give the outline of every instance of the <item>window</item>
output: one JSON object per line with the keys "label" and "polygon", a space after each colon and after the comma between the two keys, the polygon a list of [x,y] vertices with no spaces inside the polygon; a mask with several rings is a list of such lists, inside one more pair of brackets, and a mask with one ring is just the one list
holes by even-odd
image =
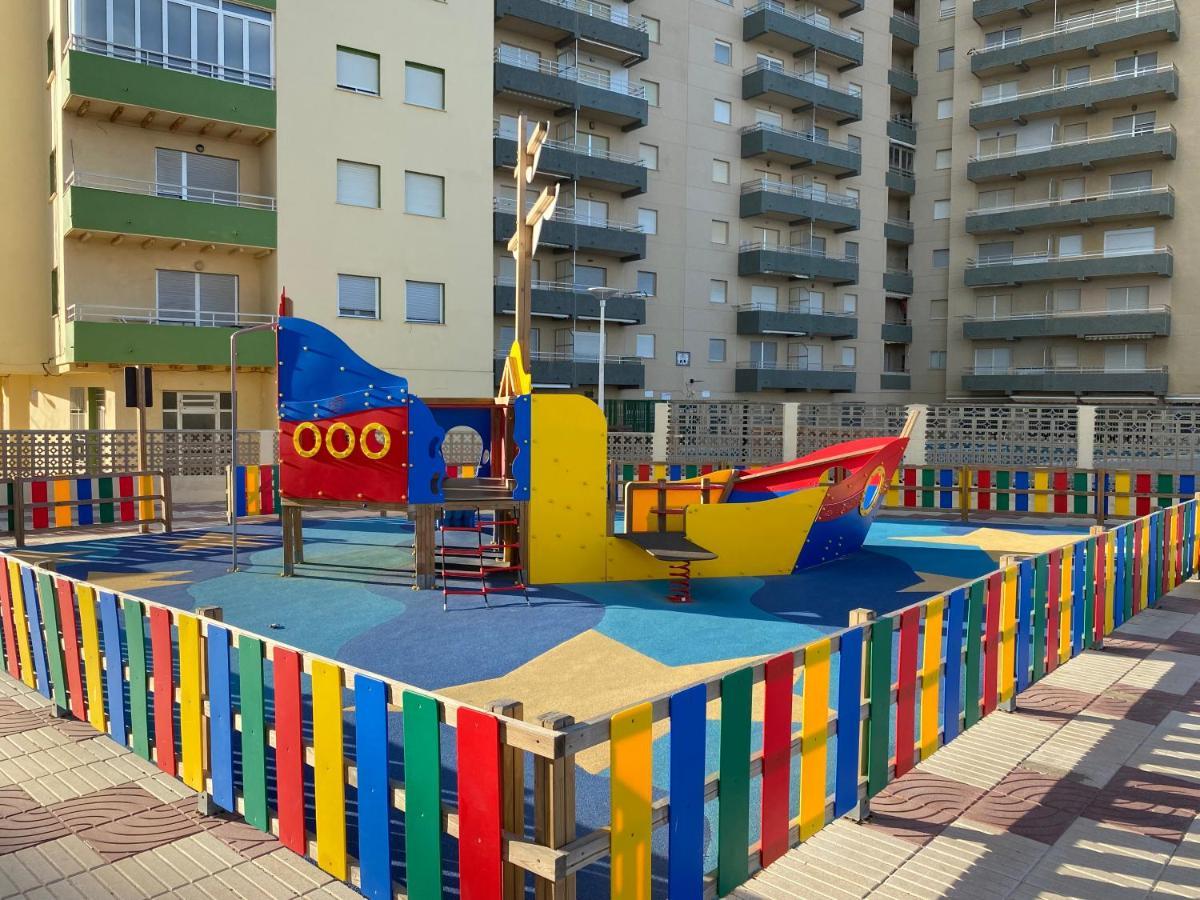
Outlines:
{"label": "window", "polygon": [[339,204],[373,208],[380,208],[380,167],[376,165],[342,160],[337,160],[337,200]]}
{"label": "window", "polygon": [[337,47],[336,74],[337,87],[354,92],[378,96],[380,92],[380,57],[375,54],[341,46]]}
{"label": "window", "polygon": [[48,160],[49,184],[49,191],[50,195],[54,195],[57,191],[57,175],[56,152],[51,150]]}
{"label": "window", "polygon": [[710,338],[708,342],[708,362],[721,363],[726,361],[726,340],[718,338]]}
{"label": "window", "polygon": [[560,260],[556,265],[555,275],[557,281],[585,288],[607,286],[607,271],[604,267],[579,264],[572,265],[571,260]]}
{"label": "window", "polygon": [[653,235],[657,234],[658,214],[656,210],[643,208],[638,208],[637,221],[643,233],[649,235]]}
{"label": "window", "polygon": [[638,271],[636,278],[636,291],[648,297],[652,297],[657,295],[657,273],[650,271]]}
{"label": "window", "polygon": [[727,125],[731,123],[732,113],[731,102],[714,98],[713,105],[713,121],[718,124],[723,124]]}
{"label": "window", "polygon": [[1066,312],[1079,310],[1081,307],[1081,289],[1077,288],[1072,288],[1064,289],[1060,288],[1055,290],[1051,299],[1052,303],[1052,308],[1054,312]]}
{"label": "window", "polygon": [[1145,344],[1120,344],[1115,346],[1109,346],[1105,347],[1104,364],[1105,371],[1141,371],[1147,369],[1147,357]]}
{"label": "window", "polygon": [[952,70],[954,67],[954,46],[938,49],[937,62],[937,71],[943,71]]}
{"label": "window", "polygon": [[978,259],[983,262],[989,262],[1010,261],[1013,256],[1014,245],[1012,241],[995,241],[978,244]]}
{"label": "window", "polygon": [[345,274],[338,274],[338,317],[380,319],[380,279],[376,277]]}
{"label": "window", "polygon": [[1057,185],[1058,189],[1057,198],[1063,200],[1072,200],[1081,198],[1085,196],[1086,188],[1086,180],[1082,177],[1076,178],[1064,179]]}
{"label": "window", "polygon": [[1090,78],[1090,66],[1085,65],[1067,68],[1065,72],[1064,81],[1065,85],[1077,85],[1087,83]]}
{"label": "window", "polygon": [[1058,255],[1062,257],[1077,256],[1083,254],[1083,241],[1081,233],[1074,235],[1063,235],[1058,238]]}
{"label": "window", "polygon": [[1148,111],[1125,116],[1114,117],[1112,128],[1114,134],[1139,134],[1151,132],[1156,128],[1156,111]]}
{"label": "window", "polygon": [[840,354],[840,365],[845,368],[853,368],[856,363],[856,352],[854,347],[842,346]]}
{"label": "window", "polygon": [[660,43],[661,23],[658,19],[643,15],[642,19],[645,24],[646,32],[651,43]]}
{"label": "window", "polygon": [[946,370],[947,351],[943,350],[930,351],[929,358],[929,369],[934,370]]}
{"label": "window", "polygon": [[227,430],[232,426],[232,394],[228,392],[190,392],[162,391],[163,425],[164,430],[208,431]]}
{"label": "window", "polygon": [[935,152],[935,170],[946,170],[951,168],[952,162],[952,151],[949,149],[940,149]]}
{"label": "window", "polygon": [[650,170],[658,170],[659,148],[656,146],[643,143],[639,145],[639,159],[642,165]]}
{"label": "window", "polygon": [[727,66],[732,64],[732,44],[718,39],[714,41],[713,58],[716,63]]}
{"label": "window", "polygon": [[1080,142],[1086,140],[1088,136],[1088,125],[1085,121],[1080,123],[1071,123],[1063,126],[1058,136],[1058,141],[1064,143],[1069,143]]}
{"label": "window", "polygon": [[577,223],[601,227],[607,227],[608,219],[608,202],[576,197],[574,211],[575,218]]}
{"label": "window", "polygon": [[1104,232],[1104,255],[1116,255],[1133,254],[1151,251],[1155,249],[1155,231],[1153,227],[1144,228],[1124,229]]}
{"label": "window", "polygon": [[751,307],[756,310],[775,311],[778,307],[778,288],[770,285],[752,285],[750,295]]}
{"label": "window", "polygon": [[239,165],[238,160],[197,153],[161,148],[155,150],[156,174],[156,196],[228,204],[236,202],[236,195],[239,189]]}
{"label": "window", "polygon": [[238,293],[238,279],[236,275],[160,269],[156,271],[156,314],[159,322],[186,325],[237,325]]}
{"label": "window", "polygon": [[408,104],[433,109],[445,109],[445,73],[443,69],[410,62],[405,63],[405,102]]}
{"label": "window", "polygon": [[782,114],[767,109],[755,108],[755,123],[775,128],[782,128]]}
{"label": "window", "polygon": [[940,200],[935,200],[933,206],[933,219],[936,221],[949,219],[951,214],[951,199],[942,199]]}
{"label": "window", "polygon": [[947,247],[946,249],[936,249],[932,251],[932,264],[933,268],[942,269],[949,267],[949,256],[950,252]]}
{"label": "window", "polygon": [[1010,43],[1014,43],[1020,40],[1021,36],[1021,27],[1015,27],[1013,28],[1003,29],[985,33],[985,48],[989,49],[1003,47]]}
{"label": "window", "polygon": [[936,299],[930,301],[930,320],[946,320],[948,317],[948,300],[944,299]]}
{"label": "window", "polygon": [[1078,355],[1078,348],[1073,345],[1059,345],[1051,348],[1050,353],[1050,357],[1051,365],[1056,369],[1073,369],[1078,368],[1079,364]]}
{"label": "window", "polygon": [[52,30],[46,41],[47,63],[47,75],[53,74],[55,67],[56,51],[54,34]]}
{"label": "window", "polygon": [[716,244],[727,244],[729,236],[729,222],[715,219],[711,221],[711,241]]}
{"label": "window", "polygon": [[710,279],[710,291],[709,300],[713,303],[727,303],[728,282],[724,280]]}
{"label": "window", "polygon": [[[1014,81],[1006,81],[982,86],[981,99],[984,103],[992,103],[1001,101],[1018,95],[1018,82]],[[940,111],[940,105],[941,101],[939,101],[939,118],[941,118]]]}
{"label": "window", "polygon": [[52,316],[58,315],[59,307],[59,273],[57,267],[51,270],[50,289],[51,311]]}
{"label": "window", "polygon": [[444,324],[444,284],[410,280],[406,282],[405,305],[405,321],[410,323],[431,324]]}
{"label": "window", "polygon": [[953,98],[945,98],[937,100],[937,120],[943,120],[953,118]]}
{"label": "window", "polygon": [[649,106],[654,107],[659,107],[659,83],[645,79],[641,79],[641,84],[644,90],[645,98]]}
{"label": "window", "polygon": [[984,320],[1009,319],[1011,312],[1012,294],[997,294],[978,296],[976,300],[976,318]]}
{"label": "window", "polygon": [[726,184],[730,184],[730,163],[724,160],[714,159],[712,162],[712,181],[715,183]]}
{"label": "window", "polygon": [[1119,312],[1148,309],[1149,303],[1149,286],[1133,286],[1130,287],[1109,288],[1107,292],[1107,310]]}
{"label": "window", "polygon": [[847,260],[857,260],[859,253],[859,246],[858,242],[846,241],[844,243],[844,258]]}
{"label": "window", "polygon": [[440,218],[444,217],[444,179],[439,176],[405,171],[405,212],[410,214]]}
{"label": "window", "polygon": [[757,367],[772,368],[776,365],[777,359],[778,344],[774,341],[750,341],[750,348],[751,363]]}
{"label": "window", "polygon": [[1148,190],[1152,187],[1152,171],[1147,170],[1135,172],[1114,174],[1110,178],[1110,191],[1114,193]]}
{"label": "window", "polygon": [[651,359],[655,357],[655,334],[642,334],[640,333],[636,335],[635,346],[635,357],[646,359]]}
{"label": "window", "polygon": [[956,0],[939,0],[939,19],[946,19],[954,16],[956,11]]}
{"label": "window", "polygon": [[1155,70],[1158,66],[1158,56],[1157,52],[1136,53],[1134,56],[1117,59],[1115,63],[1115,76],[1131,76]]}
{"label": "window", "polygon": [[[501,326],[499,333],[497,348],[507,354],[511,347],[515,339],[515,328],[512,326]],[[532,353],[538,353],[540,346],[540,329],[536,327],[530,328],[530,335],[529,348]]]}
{"label": "window", "polygon": [[974,356],[974,370],[976,374],[1006,374],[1011,366],[1011,348],[976,348]]}
{"label": "window", "polygon": [[842,295],[842,310],[844,314],[851,315],[856,314],[858,295],[848,293]]}
{"label": "window", "polygon": [[1015,196],[1014,188],[1006,188],[979,192],[977,205],[978,209],[1003,209],[1013,205]]}

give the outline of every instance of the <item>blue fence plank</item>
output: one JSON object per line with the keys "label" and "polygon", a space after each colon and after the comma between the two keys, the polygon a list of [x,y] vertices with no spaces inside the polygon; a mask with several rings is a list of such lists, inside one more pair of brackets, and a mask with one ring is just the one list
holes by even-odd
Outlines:
{"label": "blue fence plank", "polygon": [[948,743],[960,734],[962,658],[967,589],[962,588],[951,591],[947,598],[946,617],[946,659],[942,685],[944,742]]}
{"label": "blue fence plank", "polygon": [[1016,688],[1018,692],[1025,690],[1031,682],[1031,654],[1034,566],[1032,558],[1020,561],[1019,568],[1017,606],[1016,659]]}
{"label": "blue fence plank", "polygon": [[1085,544],[1081,542],[1074,545],[1072,553],[1072,606],[1071,619],[1072,633],[1071,638],[1072,656],[1079,654],[1083,650],[1084,627],[1084,607],[1085,603],[1084,586],[1086,571],[1086,551]]}
{"label": "blue fence plank", "polygon": [[938,472],[938,482],[941,489],[939,499],[939,506],[943,509],[952,509],[954,504],[954,493],[953,489],[954,479],[954,469],[940,469]]}
{"label": "blue fence plank", "polygon": [[[21,572],[28,628],[30,632],[32,654],[38,692],[47,698],[51,697],[48,675],[48,664],[45,641],[42,628],[40,608],[35,575],[32,567],[22,565]],[[49,602],[54,602],[52,597]]]}
{"label": "blue fence plank", "polygon": [[[91,478],[81,478],[76,480],[76,498],[80,501],[93,500],[92,482]],[[82,526],[94,524],[94,507],[85,503],[80,503],[77,508],[78,525]]]}
{"label": "blue fence plank", "polygon": [[1125,525],[1114,530],[1113,534],[1115,542],[1114,547],[1114,590],[1113,613],[1114,628],[1119,627],[1124,621],[1125,583],[1125,563],[1126,543],[1129,526]]}
{"label": "blue fence plank", "polygon": [[213,802],[225,810],[236,811],[233,771],[233,716],[230,685],[230,656],[231,640],[229,631],[223,627],[209,623],[206,629],[208,684],[210,711],[210,748]]}
{"label": "blue fence plank", "polygon": [[246,474],[246,466],[239,466],[234,470],[233,482],[235,502],[235,513],[238,517],[247,515],[247,505],[246,486],[245,482]]}
{"label": "blue fence plank", "polygon": [[837,700],[837,739],[835,766],[835,815],[840,817],[858,804],[858,788],[861,769],[860,751],[861,745],[862,666],[863,656],[864,629],[858,628],[843,633],[840,639],[838,662],[839,666]]}
{"label": "blue fence plank", "polygon": [[1015,501],[1015,510],[1021,512],[1025,512],[1029,511],[1029,495],[1025,493],[1030,487],[1030,473],[1027,471],[1016,471],[1014,474],[1014,486],[1016,490]]}
{"label": "blue fence plank", "polygon": [[706,714],[706,689],[704,685],[696,685],[673,694],[669,701],[670,723],[670,800],[668,867],[668,897],[701,897],[704,892],[704,801]]}
{"label": "blue fence plank", "polygon": [[121,745],[127,745],[127,723],[124,700],[124,665],[121,643],[120,616],[116,597],[111,591],[99,591],[102,649],[105,665],[106,699],[110,736]]}
{"label": "blue fence plank", "polygon": [[354,680],[355,712],[355,756],[358,774],[358,852],[361,871],[361,892],[372,898],[392,898],[391,853],[389,824],[390,792],[388,779],[387,687],[383,682],[357,673]]}
{"label": "blue fence plank", "polygon": [[671,464],[668,469],[668,481],[678,481],[682,479],[682,466],[677,464]]}

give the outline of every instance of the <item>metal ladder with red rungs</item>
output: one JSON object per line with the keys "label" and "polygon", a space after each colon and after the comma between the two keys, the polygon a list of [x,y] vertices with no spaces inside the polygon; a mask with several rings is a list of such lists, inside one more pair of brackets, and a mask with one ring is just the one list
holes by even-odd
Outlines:
{"label": "metal ladder with red rungs", "polygon": [[[530,602],[527,589],[521,575],[522,565],[503,562],[503,555],[510,550],[521,550],[519,541],[501,541],[499,529],[510,526],[515,534],[519,522],[515,519],[484,518],[477,508],[474,517],[475,525],[440,525],[439,557],[443,587],[443,610],[447,611],[449,595],[482,596],[485,606],[490,607],[489,594],[521,591],[528,606]],[[449,546],[445,540],[448,533],[476,534],[476,546]],[[478,568],[455,569],[453,573],[448,570],[447,559],[475,559],[478,563]],[[450,576],[460,579],[477,579],[478,587],[450,587]],[[489,585],[488,578],[499,574],[513,575],[512,584]],[[484,532],[491,530],[491,540],[484,544]]]}

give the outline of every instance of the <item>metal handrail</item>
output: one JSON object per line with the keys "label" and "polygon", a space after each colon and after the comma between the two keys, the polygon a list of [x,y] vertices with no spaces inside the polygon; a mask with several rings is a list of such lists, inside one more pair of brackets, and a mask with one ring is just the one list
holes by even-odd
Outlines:
{"label": "metal handrail", "polygon": [[852,319],[856,318],[857,314],[827,310],[812,310],[799,303],[773,304],[766,301],[751,301],[735,306],[736,311],[761,311],[803,314],[826,317]]}
{"label": "metal handrail", "polygon": [[889,71],[915,78],[916,74],[915,70],[893,65],[889,67]]}
{"label": "metal handrail", "polygon": [[822,82],[818,77],[821,73],[813,71],[806,71],[788,70],[780,64],[768,63],[759,63],[748,67],[743,70],[743,75],[749,75],[761,71],[769,71],[812,84],[831,91],[848,96],[856,97],[861,95],[844,90]]}
{"label": "metal handrail", "polygon": [[888,267],[889,268],[885,268],[885,274],[913,277],[913,272],[908,269],[900,269]]}
{"label": "metal handrail", "polygon": [[124,193],[139,194],[164,198],[272,211],[276,209],[276,199],[270,196],[217,190],[182,184],[134,179],[117,176],[75,171],[69,174],[65,180],[65,186],[109,190]]}
{"label": "metal handrail", "polygon": [[[599,355],[592,355],[561,351],[534,351],[529,354],[532,361],[561,361],[591,363],[599,363]],[[644,362],[643,357],[610,355],[606,354],[604,358],[606,363],[626,364]],[[508,357],[509,350],[494,349],[494,359],[503,359]]]}
{"label": "metal handrail", "polygon": [[743,10],[743,19],[762,10],[771,11],[798,22],[802,22],[832,33],[840,35],[858,43],[863,43],[863,36],[847,30],[833,28],[829,22],[813,13],[805,15],[789,10],[776,0],[765,0]]}
{"label": "metal handrail", "polygon": [[745,369],[827,372],[852,372],[856,370],[854,366],[832,365],[811,366],[806,364],[801,364],[789,361],[785,362],[773,362],[758,360],[750,360],[746,361],[738,361],[736,368]]}
{"label": "metal handrail", "polygon": [[763,250],[826,259],[837,262],[858,262],[858,257],[837,257],[829,255],[826,252],[807,247],[793,245],[771,244],[760,241],[741,241],[739,245],[739,252]]}
{"label": "metal handrail", "polygon": [[108,322],[126,324],[177,325],[208,327],[247,327],[260,324],[272,324],[278,321],[278,316],[270,314],[250,313],[238,311],[234,312],[165,310],[98,304],[71,304],[66,307],[66,322]]}
{"label": "metal handrail", "polygon": [[915,177],[915,170],[893,165],[890,165],[888,171],[892,173],[908,177]]}
{"label": "metal handrail", "polygon": [[1099,135],[1068,141],[1063,141],[1031,147],[1018,148],[1011,151],[998,152],[993,154],[977,154],[969,157],[969,161],[974,162],[1013,157],[1055,149],[1099,143],[1147,134],[1156,134],[1169,132],[1174,133],[1176,128],[1170,124],[1147,128],[1142,128]]}
{"label": "metal handrail", "polygon": [[575,11],[636,30],[644,32],[647,27],[644,19],[640,17],[635,21],[624,8],[604,3],[589,2],[589,0],[541,0],[546,3],[563,8]]}
{"label": "metal handrail", "polygon": [[741,128],[739,134],[750,134],[761,131],[765,131],[837,149],[843,149],[853,152],[861,152],[861,148],[851,145],[847,142],[834,141],[812,132],[804,132],[787,129],[767,123],[755,123]]}
{"label": "metal handrail", "polygon": [[[599,150],[570,141],[548,139],[543,142],[543,147],[553,149],[597,159],[601,159],[626,164],[646,166],[640,158],[624,154],[615,153],[605,150]],[[493,138],[498,138],[516,141],[517,137],[515,133],[506,133],[494,119],[493,124]]]}
{"label": "metal handrail", "polygon": [[640,99],[645,99],[645,89],[643,85],[628,83],[621,85],[614,85],[611,79],[605,79],[580,70],[577,66],[563,65],[555,61],[538,58],[536,64],[515,54],[503,52],[503,48],[497,47],[494,51],[494,61],[524,69],[541,73],[620,94],[631,96]]}
{"label": "metal handrail", "polygon": [[912,220],[890,217],[884,221],[888,224],[911,229],[915,227]]}
{"label": "metal handrail", "polygon": [[1152,15],[1166,10],[1177,9],[1176,0],[1135,0],[1104,11],[1079,14],[1056,22],[1052,28],[1009,41],[1003,39],[998,43],[968,50],[968,55],[985,54],[992,51],[1021,45],[1070,32],[1089,29],[1096,26]]}
{"label": "metal handrail", "polygon": [[1111,75],[1084,81],[1051,85],[1046,87],[987,100],[982,99],[971,102],[969,108],[973,109],[996,105],[1002,103],[1084,87],[1121,81],[1127,79],[1167,72],[1177,72],[1175,64],[1166,64],[1154,67],[1139,68],[1127,73]]}
{"label": "metal handrail", "polygon": [[765,178],[742,182],[740,189],[741,194],[760,192],[768,192],[792,197],[800,199],[815,200],[835,205],[858,209],[859,204],[858,198],[851,195],[830,193],[821,189],[816,189],[811,186],[795,185],[770,180]]}
{"label": "metal handrail", "polygon": [[899,10],[893,10],[891,14],[892,17],[915,26],[919,26],[919,22],[917,18],[906,12]]}
{"label": "metal handrail", "polygon": [[1119,198],[1159,194],[1175,194],[1172,186],[1158,186],[1147,188],[1139,188],[1121,191],[1113,191],[1074,198],[1047,198],[1036,201],[986,208],[978,207],[967,212],[967,216],[1019,210],[1067,206],[1078,203],[1097,201]]}
{"label": "metal handrail", "polygon": [[[637,224],[615,221],[606,217],[594,219],[590,216],[576,215],[574,207],[557,207],[550,219],[556,222],[597,227],[627,232],[642,233],[642,226]],[[508,198],[493,198],[493,210],[497,212],[506,213],[515,215],[517,210],[516,201]]]}
{"label": "metal handrail", "polygon": [[264,89],[275,89],[275,79],[272,73],[262,73],[168,53],[161,50],[150,50],[88,37],[76,34],[71,36],[66,46],[66,50],[77,50],[91,54],[107,56],[131,62],[184,72],[223,81],[243,84]]}
{"label": "metal handrail", "polygon": [[[542,280],[531,280],[532,289],[537,290],[568,293],[587,294],[592,286],[588,285],[564,282],[557,282]],[[494,285],[509,287],[515,287],[515,277],[498,275],[494,277]],[[620,291],[607,299],[624,298],[633,298],[637,299],[644,298],[644,293],[639,291]]]}
{"label": "metal handrail", "polygon": [[991,322],[997,322],[1017,320],[1033,320],[1049,318],[1064,319],[1102,315],[1107,316],[1115,316],[1165,312],[1169,313],[1172,309],[1168,304],[1138,309],[1064,310],[1049,310],[1027,313],[1012,313],[1002,316],[982,316],[966,314],[960,317],[965,320]]}
{"label": "metal handrail", "polygon": [[1168,366],[1159,366],[1111,368],[1092,366],[1063,366],[1043,365],[1041,366],[1012,366],[1008,367],[972,366],[964,368],[964,374],[987,375],[1054,374],[1135,374],[1168,373]]}
{"label": "metal handrail", "polygon": [[1163,254],[1174,255],[1171,246],[1163,246],[1147,249],[1116,251],[1096,251],[1074,254],[1065,254],[1033,253],[995,257],[967,258],[966,268],[977,268],[986,266],[1010,264],[1014,265],[1031,264],[1069,260],[1082,260]]}

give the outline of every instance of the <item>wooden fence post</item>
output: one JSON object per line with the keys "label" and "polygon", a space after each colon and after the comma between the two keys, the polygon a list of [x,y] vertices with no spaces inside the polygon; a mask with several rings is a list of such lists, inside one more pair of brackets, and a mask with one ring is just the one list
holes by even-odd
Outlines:
{"label": "wooden fence post", "polygon": [[[538,757],[535,762],[534,777],[535,840],[541,845],[556,849],[564,846],[575,838],[575,768],[574,755],[551,758]],[[576,876],[570,875],[561,881],[551,881],[540,878],[535,879],[535,900],[574,900],[576,893]],[[574,724],[575,720],[572,716],[556,712],[548,712],[539,717],[539,725],[550,730],[562,730]]]}
{"label": "wooden fence post", "polygon": [[[524,837],[524,799],[525,789],[524,751],[504,745],[501,750],[501,765],[502,795],[501,800],[502,832]],[[502,887],[504,900],[523,900],[525,893],[525,873],[522,868],[506,862],[503,866]],[[509,699],[500,699],[490,702],[489,709],[492,714],[517,719],[523,719],[523,702]]]}
{"label": "wooden fence post", "polygon": [[969,518],[971,474],[971,468],[968,466],[961,466],[959,475],[960,479],[959,492],[960,513],[961,521],[967,522]]}
{"label": "wooden fence post", "polygon": [[25,547],[25,520],[24,497],[24,487],[20,476],[13,479],[14,499],[14,522],[15,528],[14,541],[16,548],[21,549]]}
{"label": "wooden fence post", "polygon": [[1103,469],[1095,469],[1095,477],[1094,498],[1096,523],[1102,530],[1106,520],[1106,514],[1105,514],[1107,495],[1106,474]]}
{"label": "wooden fence post", "polygon": [[171,483],[171,475],[165,470],[160,474],[163,512],[164,533],[171,533],[173,528],[173,507]]}
{"label": "wooden fence post", "polygon": [[[877,620],[877,613],[873,610],[865,608],[857,608],[850,611],[848,623],[850,627],[866,625]],[[851,820],[860,823],[865,822],[870,815],[869,801],[861,794],[854,808],[846,814]],[[861,729],[860,733],[859,760],[859,776],[860,780],[864,773],[863,768],[867,757],[866,748],[867,734],[866,729]],[[862,665],[860,673],[860,704],[863,699],[861,686],[866,684],[866,674],[869,663],[869,654],[865,651],[862,655]]]}

